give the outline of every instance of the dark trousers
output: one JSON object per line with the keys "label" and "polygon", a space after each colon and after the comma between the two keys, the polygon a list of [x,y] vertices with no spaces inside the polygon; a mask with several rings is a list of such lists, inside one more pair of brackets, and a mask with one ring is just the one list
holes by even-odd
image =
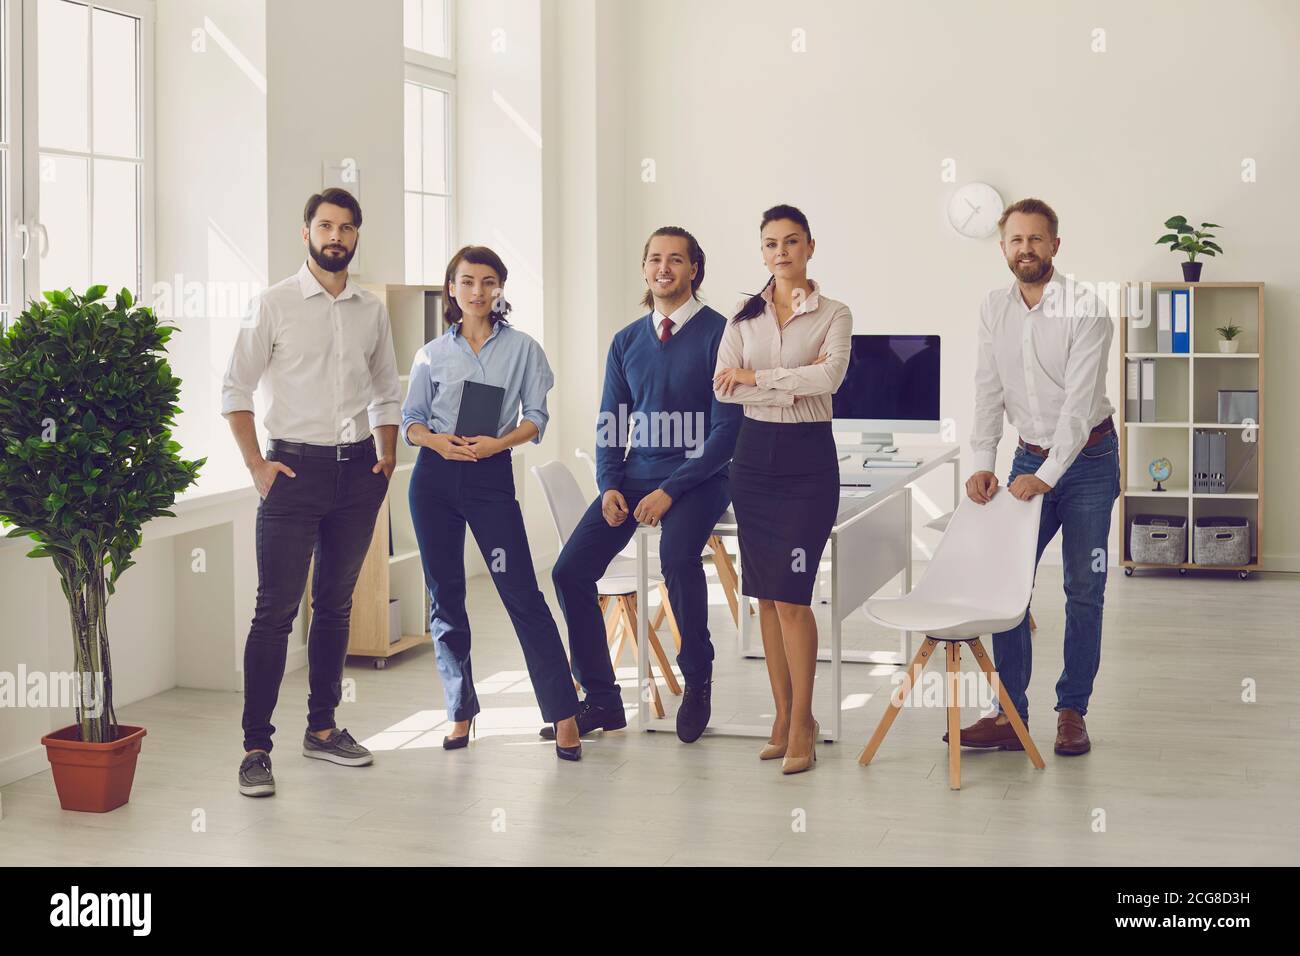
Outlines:
{"label": "dark trousers", "polygon": [[289,634],[299,608],[313,554],[312,613],[308,642],[309,683],[308,730],[319,731],[334,727],[334,712],[341,698],[341,680],[349,636],[349,621],[355,584],[373,535],[376,516],[388,488],[388,478],[371,470],[377,461],[373,443],[359,456],[344,462],[273,451],[266,457],[285,463],[297,476],[278,474],[258,510],[256,522],[256,552],[259,582],[255,613],[244,651],[244,701],[243,724],[245,750],[271,750],[274,727],[271,722],[285,668]]}
{"label": "dark trousers", "polygon": [[[567,624],[573,672],[593,706],[622,708],[621,694],[611,663],[596,586],[612,559],[624,548],[639,526],[632,514],[641,499],[655,489],[623,490],[630,514],[622,524],[612,528],[603,517],[600,497],[593,502],[566,543],[551,573]],[[666,512],[661,522],[660,563],[675,617],[682,635],[682,646],[677,662],[688,686],[710,681],[714,652],[708,628],[707,584],[701,558],[702,550],[729,502],[727,475],[725,470],[681,495]]]}
{"label": "dark trousers", "polygon": [[464,562],[465,529],[468,524],[516,632],[543,719],[551,724],[576,715],[578,703],[559,631],[537,583],[520,507],[516,500],[510,452],[502,452],[481,461],[448,461],[428,448],[420,448],[409,490],[412,517],[431,600],[431,625],[449,720],[467,721],[481,711],[474,687],[470,657],[471,633],[466,608],[466,580]]}

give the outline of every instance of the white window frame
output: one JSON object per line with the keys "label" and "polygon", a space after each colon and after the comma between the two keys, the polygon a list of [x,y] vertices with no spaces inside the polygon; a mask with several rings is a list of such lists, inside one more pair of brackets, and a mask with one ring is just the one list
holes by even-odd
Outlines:
{"label": "white window frame", "polygon": [[454,77],[456,70],[456,46],[455,42],[456,16],[456,0],[446,0],[447,15],[445,24],[447,41],[448,56],[444,57],[433,55],[411,47],[404,47],[406,63],[439,73]]}
{"label": "white window frame", "polygon": [[[38,0],[21,0],[22,16],[21,45],[22,79],[21,114],[22,136],[22,218],[31,240],[22,271],[23,301],[40,294],[39,263],[42,248],[48,248],[39,212],[39,164],[41,152],[88,158],[87,208],[89,233],[87,240],[93,256],[94,204],[93,158],[136,159],[94,152],[93,131],[93,99],[88,99],[88,146],[87,150],[40,149],[38,126],[38,55],[37,32]],[[155,6],[153,0],[75,0],[83,5],[135,17],[139,22],[137,112],[139,142],[140,186],[137,262],[138,289],[132,290],[138,300],[147,300],[153,285],[155,256],[154,157],[154,28]],[[93,43],[88,51],[87,91],[93,90]],[[100,282],[91,263],[90,283]]]}
{"label": "white window frame", "polygon": [[[448,57],[438,57],[404,46],[404,69],[401,95],[405,97],[405,84],[411,83],[445,93],[447,97],[444,143],[446,151],[446,193],[435,193],[424,190],[413,191],[405,188],[405,171],[403,167],[403,217],[405,218],[406,196],[412,194],[418,195],[444,196],[447,203],[448,216],[446,242],[449,254],[458,248],[456,144],[456,103],[455,50],[456,0],[447,0],[447,17]],[[408,253],[403,239],[403,274]],[[431,284],[439,285],[441,280],[436,278]],[[408,134],[403,124],[403,138]],[[407,233],[403,223],[403,237]]]}
{"label": "white window frame", "polygon": [[[4,98],[4,114],[8,129],[0,132],[7,135],[8,165],[0,190],[4,191],[3,216],[0,229],[4,229],[3,260],[0,264],[6,279],[7,298],[0,305],[8,314],[9,323],[23,309],[25,301],[22,261],[25,245],[30,245],[30,236],[23,227],[26,222],[22,206],[23,138],[21,100],[22,76],[22,0],[0,0],[0,33],[3,37],[3,74],[0,78],[0,93]],[[5,328],[0,322],[0,333]]]}

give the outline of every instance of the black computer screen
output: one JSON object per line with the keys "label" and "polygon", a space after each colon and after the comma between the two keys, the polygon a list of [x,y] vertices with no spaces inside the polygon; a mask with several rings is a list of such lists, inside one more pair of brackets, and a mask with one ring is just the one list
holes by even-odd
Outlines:
{"label": "black computer screen", "polygon": [[852,338],[849,366],[843,382],[833,396],[833,418],[840,419],[940,421],[940,338],[936,335],[896,335],[854,334]]}

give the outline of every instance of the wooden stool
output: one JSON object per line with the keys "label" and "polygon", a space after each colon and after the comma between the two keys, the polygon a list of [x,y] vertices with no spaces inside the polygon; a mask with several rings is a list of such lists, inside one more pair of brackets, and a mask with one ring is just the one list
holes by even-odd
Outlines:
{"label": "wooden stool", "polygon": [[969,643],[979,665],[990,685],[997,693],[1004,712],[1031,762],[1038,769],[1044,769],[1045,764],[991,663],[980,638],[938,639],[927,636],[910,665],[899,687],[891,694],[889,704],[869,742],[860,756],[859,764],[865,766],[871,762],[911,691],[917,683],[934,649],[942,639],[946,646],[946,691],[949,746],[949,773],[950,789],[960,790],[960,705],[957,699],[957,681],[960,669],[960,644]]}

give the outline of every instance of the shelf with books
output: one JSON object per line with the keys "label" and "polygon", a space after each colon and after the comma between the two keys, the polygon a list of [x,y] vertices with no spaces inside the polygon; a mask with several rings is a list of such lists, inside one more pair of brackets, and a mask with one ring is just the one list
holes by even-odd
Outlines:
{"label": "shelf with books", "polygon": [[[1119,402],[1120,460],[1123,487],[1119,507],[1125,574],[1141,568],[1234,570],[1243,578],[1259,568],[1260,540],[1264,529],[1263,426],[1264,283],[1132,283],[1126,285],[1120,304],[1120,378],[1123,400]],[[1159,565],[1132,560],[1130,544],[1133,520],[1138,514],[1185,518],[1188,550],[1184,562]],[[1196,518],[1219,518],[1250,521],[1250,559],[1230,566],[1193,561]],[[1212,466],[1221,491],[1206,491],[1193,473],[1197,465]],[[1159,492],[1147,469],[1158,459],[1168,459],[1171,472]],[[1236,325],[1237,352],[1219,352],[1220,328]],[[1196,436],[1213,432],[1217,457],[1211,461],[1209,447]],[[1222,407],[1230,419],[1219,422]],[[1243,407],[1256,414],[1243,419]]]}

